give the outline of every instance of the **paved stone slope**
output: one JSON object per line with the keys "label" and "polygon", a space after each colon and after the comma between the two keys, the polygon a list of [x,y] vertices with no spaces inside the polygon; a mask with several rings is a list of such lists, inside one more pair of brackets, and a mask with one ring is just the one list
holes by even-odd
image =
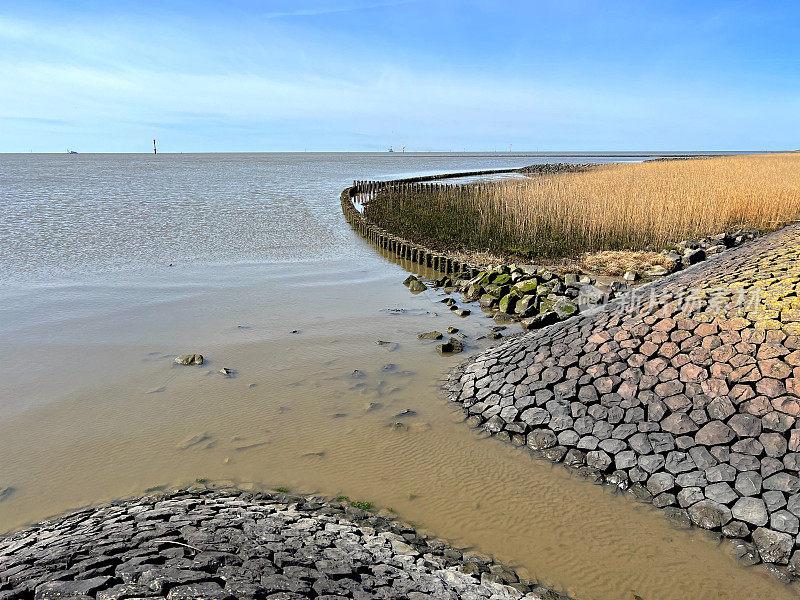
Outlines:
{"label": "paved stone slope", "polygon": [[525,597],[546,600],[569,600],[538,585],[521,582],[513,572],[497,563],[466,554],[417,533],[407,525],[340,503],[278,494],[242,493],[236,490],[202,491],[195,490],[139,499],[82,511],[0,539],[0,599],[87,599],[108,600],[141,598],[174,600],[265,599],[275,600],[324,599],[513,599]]}
{"label": "paved stone slope", "polygon": [[668,511],[671,517],[731,536],[744,561],[790,564],[795,573],[800,567],[798,532],[800,528],[800,425],[796,422],[800,405],[800,227],[793,225],[622,297],[595,311],[511,340],[489,350],[452,375],[453,394],[475,423],[548,459],[563,462],[590,479],[615,484]]}

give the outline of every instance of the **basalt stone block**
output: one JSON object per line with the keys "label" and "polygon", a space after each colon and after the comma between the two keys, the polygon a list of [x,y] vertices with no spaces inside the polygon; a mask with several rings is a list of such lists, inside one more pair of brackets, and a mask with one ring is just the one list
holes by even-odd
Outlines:
{"label": "basalt stone block", "polygon": [[638,466],[648,473],[652,474],[663,469],[666,463],[663,456],[656,454],[651,454],[647,455],[638,456]]}
{"label": "basalt stone block", "polygon": [[671,474],[664,472],[661,472],[651,475],[647,482],[647,488],[654,496],[672,490],[675,485],[675,479]]}
{"label": "basalt stone block", "polygon": [[747,414],[736,414],[729,419],[728,424],[739,437],[756,437],[761,434],[761,420],[754,416]]}
{"label": "basalt stone block", "polygon": [[710,483],[726,481],[729,482],[735,480],[737,471],[731,465],[725,464],[711,466],[705,470],[706,478]]}
{"label": "basalt stone block", "polygon": [[771,457],[781,457],[787,452],[788,446],[787,441],[780,433],[762,433],[758,438],[763,447],[765,453]]}
{"label": "basalt stone block", "polygon": [[780,510],[773,512],[770,516],[770,529],[795,535],[800,531],[800,519],[796,516],[787,510]]}
{"label": "basalt stone block", "polygon": [[711,483],[704,488],[704,493],[707,498],[721,504],[729,504],[735,501],[739,497],[727,482],[719,482],[717,483]]}
{"label": "basalt stone block", "polygon": [[665,463],[665,469],[671,473],[676,474],[690,471],[695,469],[696,466],[689,455],[685,452],[673,451],[668,454]]}
{"label": "basalt stone block", "polygon": [[726,444],[732,441],[735,437],[735,432],[727,425],[723,421],[715,420],[708,423],[701,428],[695,436],[696,443],[708,446]]}
{"label": "basalt stone block", "polygon": [[716,530],[721,528],[731,520],[732,516],[731,510],[726,506],[708,499],[698,501],[689,508],[688,512],[691,522],[700,527],[707,529]]}
{"label": "basalt stone block", "polygon": [[555,433],[549,430],[537,430],[528,434],[527,441],[527,445],[533,450],[541,450],[555,446],[557,443],[557,438]]}
{"label": "basalt stone block", "polygon": [[616,468],[619,469],[628,469],[635,466],[637,463],[637,459],[636,454],[632,451],[628,450],[626,451],[622,451],[615,455],[614,459]]}
{"label": "basalt stone block", "polygon": [[688,487],[680,490],[677,495],[677,499],[679,504],[683,509],[691,506],[698,502],[699,502],[705,499],[701,487]]}
{"label": "basalt stone block", "polygon": [[750,530],[746,524],[740,521],[734,520],[725,525],[722,529],[722,533],[729,538],[747,538],[750,534]]}
{"label": "basalt stone block", "polygon": [[738,499],[732,508],[732,513],[733,517],[744,522],[757,526],[762,526],[767,524],[769,517],[764,501],[759,498],[751,497],[743,497]]}
{"label": "basalt stone block", "polygon": [[763,480],[763,487],[767,490],[776,490],[784,492],[788,494],[794,494],[800,491],[800,479],[784,471],[776,473]]}
{"label": "basalt stone block", "polygon": [[794,538],[788,534],[761,527],[759,527],[752,534],[753,540],[762,560],[768,563],[783,564],[787,564],[791,555],[794,545]]}

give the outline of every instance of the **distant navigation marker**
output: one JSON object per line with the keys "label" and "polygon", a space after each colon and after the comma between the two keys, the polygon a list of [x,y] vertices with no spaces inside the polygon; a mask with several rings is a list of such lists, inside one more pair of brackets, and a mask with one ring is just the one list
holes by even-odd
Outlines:
{"label": "distant navigation marker", "polygon": [[155,139],[153,140],[154,154],[157,154],[156,144],[156,140]]}

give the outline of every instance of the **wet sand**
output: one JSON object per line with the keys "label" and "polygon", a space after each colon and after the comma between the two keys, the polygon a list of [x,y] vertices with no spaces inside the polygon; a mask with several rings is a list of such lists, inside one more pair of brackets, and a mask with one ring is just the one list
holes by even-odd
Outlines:
{"label": "wet sand", "polygon": [[[414,297],[400,283],[407,272],[387,262],[358,271],[321,269],[312,265],[230,267],[225,276],[249,285],[173,289],[175,299],[61,321],[55,326],[27,327],[6,337],[0,350],[8,359],[0,437],[0,486],[13,485],[17,490],[0,505],[0,529],[11,529],[82,505],[207,478],[369,500],[452,542],[493,555],[552,586],[581,598],[632,598],[635,592],[646,600],[701,598],[792,598],[794,593],[759,570],[740,568],[728,552],[704,532],[675,530],[654,510],[570,476],[565,470],[533,459],[524,451],[485,436],[463,424],[461,414],[443,399],[439,386],[448,368],[469,355],[441,359],[430,342],[417,341],[418,332],[457,326],[468,334],[470,353],[484,346],[474,340],[494,323],[479,313],[463,320],[449,312],[433,290]],[[201,351],[208,361],[198,368],[173,365],[173,355]],[[106,289],[109,298],[136,292],[127,289]],[[222,366],[235,370],[232,378],[217,373]]]}

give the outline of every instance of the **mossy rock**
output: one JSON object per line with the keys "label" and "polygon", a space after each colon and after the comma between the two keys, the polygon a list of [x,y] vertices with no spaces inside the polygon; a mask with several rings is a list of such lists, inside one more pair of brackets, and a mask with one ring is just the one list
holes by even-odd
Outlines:
{"label": "mossy rock", "polygon": [[517,294],[512,291],[501,298],[498,305],[501,312],[510,313],[508,314],[515,312],[515,306],[517,302],[518,298]]}
{"label": "mossy rock", "polygon": [[415,279],[408,284],[408,288],[412,293],[417,294],[425,291],[429,288],[422,282],[417,279]]}
{"label": "mossy rock", "polygon": [[514,285],[514,289],[515,289],[522,294],[531,294],[536,293],[538,285],[538,281],[535,279],[529,279],[518,282]]}
{"label": "mossy rock", "polygon": [[478,283],[474,283],[469,285],[466,291],[465,295],[469,298],[479,298],[482,294],[484,290],[482,285]]}
{"label": "mossy rock", "polygon": [[408,286],[411,282],[416,281],[418,281],[417,277],[413,275],[409,275],[403,282],[404,285]]}
{"label": "mossy rock", "polygon": [[579,311],[576,304],[566,299],[561,299],[554,303],[553,309],[559,317],[560,319],[564,319],[574,315]]}
{"label": "mossy rock", "polygon": [[555,302],[546,298],[541,298],[539,303],[538,310],[539,314],[553,311],[555,306]]}
{"label": "mossy rock", "polygon": [[517,301],[514,308],[514,312],[521,317],[528,317],[537,313],[539,302],[537,295],[530,294],[532,295],[525,295]]}
{"label": "mossy rock", "polygon": [[484,308],[491,308],[496,306],[498,302],[498,298],[497,298],[492,295],[488,294],[484,294],[480,297],[479,302],[480,306]]}
{"label": "mossy rock", "polygon": [[511,275],[503,273],[494,278],[495,279],[491,282],[495,285],[501,286],[511,284]]}

